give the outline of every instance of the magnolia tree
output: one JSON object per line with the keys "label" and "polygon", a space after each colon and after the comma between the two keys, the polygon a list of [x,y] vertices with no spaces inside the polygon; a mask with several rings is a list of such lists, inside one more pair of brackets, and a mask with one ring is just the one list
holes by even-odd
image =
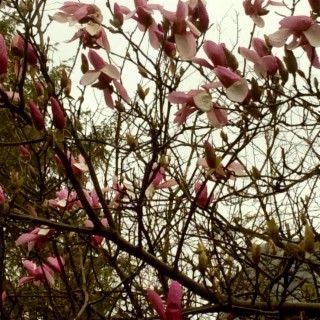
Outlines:
{"label": "magnolia tree", "polygon": [[[52,12],[52,5],[43,0],[27,1],[1,1],[0,44],[0,211],[1,215],[0,242],[0,311],[2,319],[272,319],[319,317],[320,305],[319,190],[319,84],[317,76],[320,65],[316,50],[320,43],[320,0],[304,0],[304,16],[295,12],[300,1],[243,0],[243,21],[253,28],[246,38],[232,47],[219,40],[219,32],[211,32],[214,18],[204,0],[177,1],[174,9],[144,0],[107,2],[100,5],[68,1]],[[67,61],[60,64],[55,58],[57,41],[68,41],[71,49],[65,53]],[[270,11],[275,13],[276,22],[264,29],[264,18]],[[63,39],[62,28],[74,35]],[[239,31],[236,21],[232,27]]]}

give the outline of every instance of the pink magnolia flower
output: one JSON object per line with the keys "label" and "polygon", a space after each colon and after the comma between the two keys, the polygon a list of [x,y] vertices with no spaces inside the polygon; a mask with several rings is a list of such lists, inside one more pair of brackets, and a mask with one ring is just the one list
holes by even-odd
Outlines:
{"label": "pink magnolia flower", "polygon": [[42,84],[40,83],[42,82],[37,81],[35,82],[34,83],[34,84],[36,91],[38,97],[42,96],[44,93],[44,89]]}
{"label": "pink magnolia flower", "polygon": [[152,167],[152,172],[150,173],[149,178],[151,181],[151,183],[146,190],[146,195],[150,200],[154,194],[156,190],[162,189],[169,188],[177,184],[177,183],[175,179],[169,179],[163,182],[162,181],[164,180],[165,176],[166,169],[158,164],[159,163],[154,163]]}
{"label": "pink magnolia flower", "polygon": [[6,200],[3,189],[0,185],[0,204],[4,203]]}
{"label": "pink magnolia flower", "polygon": [[25,160],[30,160],[31,158],[31,154],[27,148],[22,145],[19,145],[19,150],[20,148],[22,158]]}
{"label": "pink magnolia flower", "polygon": [[[80,176],[84,173],[88,171],[88,167],[87,166],[84,158],[81,154],[76,158],[72,155],[70,151],[67,151],[66,155],[72,168],[73,172],[76,176]],[[55,155],[55,159],[58,169],[59,174],[64,175],[65,171],[65,168],[59,156]]]}
{"label": "pink magnolia flower", "polygon": [[181,285],[176,281],[172,281],[168,294],[167,305],[166,310],[163,303],[159,295],[153,290],[147,288],[147,293],[150,301],[152,305],[159,315],[161,320],[182,320],[182,305],[181,307],[182,294]]}
{"label": "pink magnolia flower", "polygon": [[29,274],[29,276],[22,277],[19,281],[19,285],[23,285],[24,284],[32,281],[34,285],[39,286],[47,281],[49,285],[54,285],[55,282],[53,276],[52,277],[53,272],[48,265],[44,264],[44,263],[38,266],[31,261],[29,260],[24,260],[23,263],[24,267],[28,270]]}
{"label": "pink magnolia flower", "polygon": [[[132,11],[128,8],[124,6],[118,6],[121,12],[126,15],[124,19],[129,19],[131,18],[137,21],[139,30],[143,32],[148,31],[149,39],[151,46],[155,49],[160,49],[160,44],[156,34],[158,28],[156,23],[152,16],[154,10],[160,10],[163,6],[156,4],[150,4],[145,0],[134,0],[135,10]],[[119,10],[118,13],[119,15]]]}
{"label": "pink magnolia flower", "polygon": [[[82,204],[81,203],[78,199],[77,194],[75,191],[71,192],[67,189],[62,189],[57,191],[56,192],[56,199],[50,199],[48,202],[50,206],[63,209],[70,210],[75,209],[82,208]],[[90,204],[90,200],[88,196],[88,198]]]}
{"label": "pink magnolia flower", "polygon": [[74,35],[68,42],[73,41],[77,39],[81,39],[84,48],[88,47],[91,48],[104,48],[108,52],[110,51],[110,47],[107,36],[104,29],[101,25],[103,18],[100,9],[96,5],[90,4],[84,4],[76,2],[71,2],[68,1],[59,9],[63,11],[56,13],[51,19],[61,23],[69,22],[70,27],[71,26],[77,23],[79,23],[84,26],[77,32]]}
{"label": "pink magnolia flower", "polygon": [[73,25],[77,23],[83,24],[91,21],[97,24],[101,24],[103,20],[103,17],[100,10],[96,5],[92,4],[85,4],[77,2],[70,1],[66,1],[63,6],[59,8],[62,12],[55,13],[52,19],[62,23],[69,22],[70,25]]}
{"label": "pink magnolia flower", "polygon": [[65,265],[65,261],[63,257],[59,256],[60,257],[48,257],[47,260],[48,262],[54,270],[55,271],[59,273],[63,272],[62,271],[61,266],[63,266]]}
{"label": "pink magnolia flower", "polygon": [[192,1],[188,0],[190,1],[187,1],[188,7],[188,14],[190,22],[192,22],[197,28],[199,30],[202,32],[208,31],[207,30],[209,26],[209,18],[208,13],[206,9],[204,1],[200,0]]}
{"label": "pink magnolia flower", "polygon": [[36,248],[41,249],[43,248],[45,243],[49,240],[54,233],[55,231],[54,229],[50,229],[45,226],[41,226],[43,227],[38,227],[33,230],[29,233],[27,233],[20,235],[16,241],[16,246],[19,246],[24,244],[28,244],[28,251],[30,251],[36,247]]}
{"label": "pink magnolia flower", "polygon": [[114,88],[111,84],[112,82],[119,95],[128,103],[130,103],[130,99],[128,95],[126,90],[118,80],[120,80],[120,73],[116,67],[106,62],[94,51],[90,50],[88,54],[89,59],[91,63],[94,67],[94,70],[88,71],[81,77],[80,84],[86,86],[92,84],[97,80],[99,81],[92,86],[103,90],[104,94],[105,101],[108,106],[113,109],[114,107],[114,103],[112,97],[112,93],[114,92]]}
{"label": "pink magnolia flower", "polygon": [[263,4],[264,0],[254,0],[254,2],[252,5],[252,0],[246,0],[242,2],[245,10],[245,14],[251,17],[251,18],[255,24],[259,27],[264,27],[264,21],[261,17],[261,16],[266,15],[269,11],[265,9],[268,5],[281,6],[285,5],[282,2],[269,0],[263,7]]}
{"label": "pink magnolia flower", "polygon": [[181,125],[186,121],[187,117],[198,110],[200,110],[205,113],[206,113],[208,120],[212,126],[216,128],[220,128],[227,123],[227,113],[225,109],[220,106],[217,102],[212,102],[211,95],[207,91],[201,90],[190,90],[187,94],[182,92],[173,92],[169,94],[167,98],[169,102],[178,104],[182,104],[182,107],[175,115],[174,123]]}
{"label": "pink magnolia flower", "polygon": [[244,101],[248,95],[249,94],[249,90],[246,79],[243,78],[226,67],[218,66],[213,70],[218,78],[222,84],[226,89],[226,94],[229,99],[235,102],[239,102],[240,103]]}
{"label": "pink magnolia flower", "polygon": [[278,71],[279,65],[278,58],[270,54],[266,45],[264,41],[258,38],[253,38],[252,42],[253,50],[242,47],[239,48],[239,53],[246,59],[254,63],[254,70],[257,75],[262,78],[266,78],[269,74],[274,75]]}
{"label": "pink magnolia flower", "polygon": [[1,33],[0,35],[0,77],[1,77],[7,73],[8,67],[8,58],[6,44],[4,39]]}
{"label": "pink magnolia flower", "polygon": [[208,199],[208,192],[207,185],[200,181],[197,181],[194,187],[196,195],[196,201],[197,205],[201,207],[205,207],[211,203],[214,199],[214,195],[212,194]]}
{"label": "pink magnolia flower", "polygon": [[[92,235],[91,238],[92,242],[94,246],[98,246],[101,245],[101,244],[104,239],[104,237],[99,235]],[[84,223],[87,228],[93,228],[94,226],[91,220],[85,220]],[[108,226],[108,220],[106,218],[102,218],[104,219],[101,219],[101,224],[106,227]]]}
{"label": "pink magnolia flower", "polygon": [[191,21],[185,20],[188,16],[188,4],[183,2],[179,0],[177,7],[176,12],[171,12],[161,8],[161,12],[164,18],[168,20],[172,26],[171,28],[172,32],[176,45],[177,49],[182,60],[189,60],[193,58],[196,54],[197,48],[197,38],[202,34]]}
{"label": "pink magnolia flower", "polygon": [[[20,35],[16,35],[12,38],[11,45],[11,51],[12,55],[18,57],[19,59],[24,58],[24,55],[25,41]],[[34,65],[37,64],[37,57],[32,45],[29,41],[27,47],[27,61],[30,65]]]}
{"label": "pink magnolia flower", "polygon": [[227,67],[227,58],[225,52],[225,44],[223,43],[219,44],[219,45],[212,41],[206,40],[205,42],[204,40],[203,48],[207,56],[211,61],[213,65],[208,62],[207,60],[200,58],[193,58],[192,61],[193,62],[197,63],[212,70],[214,67],[219,66]]}
{"label": "pink magnolia flower", "polygon": [[55,127],[56,128],[60,130],[63,130],[64,126],[64,113],[61,106],[59,101],[55,98],[54,97],[50,97],[51,105],[53,120],[53,124]]}
{"label": "pink magnolia flower", "polygon": [[118,3],[114,3],[114,8],[113,19],[112,24],[117,27],[121,27],[123,24],[124,20],[124,16],[121,8]]}
{"label": "pink magnolia flower", "polygon": [[45,126],[44,123],[44,118],[39,109],[39,108],[34,102],[30,101],[29,100],[29,105],[31,117],[35,128],[39,131],[43,130]]}
{"label": "pink magnolia flower", "polygon": [[288,45],[286,49],[291,50],[299,46],[307,44],[311,45],[313,47],[320,47],[320,27],[311,17],[302,15],[300,16],[291,16],[284,18],[279,22],[281,26],[279,30],[268,36],[268,41],[272,46],[277,47],[282,47],[290,36],[294,36],[292,40]]}

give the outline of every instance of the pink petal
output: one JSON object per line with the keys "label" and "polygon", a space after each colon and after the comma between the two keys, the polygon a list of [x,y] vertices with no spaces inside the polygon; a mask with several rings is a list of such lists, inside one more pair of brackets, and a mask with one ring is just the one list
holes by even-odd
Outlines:
{"label": "pink petal", "polygon": [[250,16],[252,20],[255,24],[257,27],[262,28],[265,26],[265,23],[262,17],[258,15],[254,15]]}
{"label": "pink petal", "polygon": [[0,33],[0,76],[7,73],[8,65],[8,59],[6,45],[5,41],[2,35]]}
{"label": "pink petal", "polygon": [[269,35],[268,36],[268,41],[272,47],[283,47],[289,37],[291,36],[293,32],[289,29],[287,28],[283,28]]}
{"label": "pink petal", "polygon": [[120,73],[116,67],[110,64],[106,64],[100,71],[105,74],[109,76],[110,78],[118,80],[121,78]]}
{"label": "pink petal", "polygon": [[148,289],[147,290],[148,297],[152,305],[159,315],[161,319],[162,320],[166,320],[166,315],[163,302],[160,297],[154,290]]}
{"label": "pink petal", "polygon": [[50,97],[52,113],[53,117],[53,124],[57,129],[62,130],[64,127],[64,114],[62,110],[61,106],[59,102],[56,98],[52,97]]}
{"label": "pink petal", "polygon": [[177,320],[183,319],[182,318],[182,309],[181,305],[182,295],[181,285],[176,281],[172,281],[172,283],[169,289],[168,296],[166,314],[166,319]]}
{"label": "pink petal", "polygon": [[80,80],[80,84],[84,86],[90,85],[91,84],[95,82],[99,77],[101,73],[99,72],[101,71],[87,71],[82,77]]}
{"label": "pink petal", "polygon": [[89,60],[92,65],[93,65],[96,70],[99,70],[103,68],[107,64],[96,51],[90,49],[88,55]]}
{"label": "pink petal", "polygon": [[115,80],[113,82],[116,88],[116,89],[121,97],[129,104],[131,103],[131,100],[126,90],[121,83]]}
{"label": "pink petal", "polygon": [[249,92],[249,90],[246,79],[242,78],[241,79],[232,84],[230,87],[226,89],[226,94],[229,99],[235,102],[237,102],[241,103],[247,96]]}
{"label": "pink petal", "polygon": [[195,104],[198,108],[199,109],[204,112],[209,112],[213,107],[212,99],[210,94],[206,92],[201,92],[193,96],[194,102]]}
{"label": "pink petal", "polygon": [[202,58],[192,58],[191,61],[192,62],[208,68],[211,69],[212,69],[215,67],[212,65],[206,60]]}
{"label": "pink petal", "polygon": [[191,94],[182,92],[174,91],[175,92],[171,92],[167,97],[168,101],[171,103],[177,104],[192,103],[193,101],[193,97]]}
{"label": "pink petal", "polygon": [[104,90],[104,97],[106,105],[112,109],[114,109],[114,103],[112,97],[112,90],[111,92],[108,88]]}
{"label": "pink petal", "polygon": [[33,276],[24,276],[26,277],[21,277],[23,278],[19,279],[18,284],[21,285],[22,285],[35,279],[34,278]]}
{"label": "pink petal", "polygon": [[316,23],[314,23],[310,28],[303,32],[303,33],[309,42],[311,46],[316,47],[320,47],[320,25]]}
{"label": "pink petal", "polygon": [[36,240],[42,237],[41,235],[35,234],[28,233],[20,235],[16,241],[16,246],[19,246],[29,242],[32,241]]}
{"label": "pink petal", "polygon": [[214,70],[214,72],[218,78],[225,88],[228,88],[233,84],[241,79],[241,77],[240,76],[229,69],[225,67],[219,66],[217,66]]}
{"label": "pink petal", "polygon": [[170,179],[161,184],[157,185],[155,189],[162,189],[169,188],[173,186],[177,185],[177,183],[175,179]]}
{"label": "pink petal", "polygon": [[213,62],[214,66],[218,66],[218,65],[226,67],[227,66],[227,62],[226,55],[224,50],[225,46],[223,43],[219,45],[212,41],[205,41],[203,47],[204,50],[209,59]]}
{"label": "pink petal", "polygon": [[193,58],[196,54],[196,48],[197,50],[196,43],[196,39],[192,33],[188,32],[184,35],[175,34],[175,40],[177,48],[178,51],[181,59],[184,60],[189,60]]}
{"label": "pink petal", "polygon": [[44,273],[45,277],[50,285],[54,285],[55,282],[53,277],[50,272],[49,272],[46,270],[44,270]]}
{"label": "pink petal", "polygon": [[239,54],[247,60],[248,60],[254,63],[258,61],[260,58],[260,57],[255,51],[242,47],[240,47],[239,50]]}
{"label": "pink petal", "polygon": [[305,31],[311,27],[314,23],[313,19],[311,17],[302,15],[300,16],[289,16],[282,19],[279,23],[280,24],[282,28],[287,28],[294,32],[301,32]]}
{"label": "pink petal", "polygon": [[59,263],[59,259],[60,259],[61,264],[64,265],[65,265],[65,260],[60,256],[58,260],[58,258],[52,257],[48,257],[47,262],[48,260],[48,262],[52,267],[55,271],[60,273],[62,271]]}

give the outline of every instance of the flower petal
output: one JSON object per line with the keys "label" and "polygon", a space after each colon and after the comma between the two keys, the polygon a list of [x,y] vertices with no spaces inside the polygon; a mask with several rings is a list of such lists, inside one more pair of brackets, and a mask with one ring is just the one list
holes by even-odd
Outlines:
{"label": "flower petal", "polygon": [[246,98],[249,91],[249,90],[246,79],[242,78],[234,83],[228,88],[226,90],[226,94],[229,99],[235,102],[241,102]]}
{"label": "flower petal", "polygon": [[194,36],[191,32],[188,32],[184,35],[175,34],[175,40],[177,48],[178,51],[181,59],[184,60],[189,60],[193,58],[196,54],[196,40]]}

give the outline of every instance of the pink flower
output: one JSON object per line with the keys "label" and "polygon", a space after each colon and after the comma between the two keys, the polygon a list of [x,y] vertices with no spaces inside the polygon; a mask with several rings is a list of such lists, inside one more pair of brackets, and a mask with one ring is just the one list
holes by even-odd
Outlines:
{"label": "pink flower", "polygon": [[158,164],[159,163],[154,163],[152,167],[152,171],[149,176],[149,178],[151,181],[151,183],[146,190],[146,195],[148,199],[152,198],[156,190],[168,188],[170,188],[178,183],[176,181],[175,179],[170,179],[163,182],[162,181],[165,177],[165,175],[166,169]]}
{"label": "pink flower", "polygon": [[[62,189],[55,192],[57,197],[56,199],[50,199],[48,202],[50,206],[63,209],[70,210],[75,209],[82,208],[82,203],[78,200],[76,191],[70,192],[70,191],[66,189]],[[90,204],[90,200],[88,196],[88,200]]]}
{"label": "pink flower", "polygon": [[100,10],[96,5],[92,4],[84,4],[77,2],[70,1],[66,1],[63,6],[59,8],[62,12],[55,13],[52,19],[58,22],[62,23],[69,22],[70,25],[74,25],[77,22],[81,24],[88,23],[89,21],[93,22],[97,24],[101,24],[103,20],[103,17]]}
{"label": "pink flower", "polygon": [[65,265],[65,261],[63,257],[59,256],[60,257],[48,257],[47,260],[48,262],[51,266],[56,272],[61,273],[62,271],[61,266],[63,266]]}
{"label": "pink flower", "polygon": [[166,310],[163,303],[159,295],[153,290],[147,288],[147,293],[150,301],[152,305],[159,315],[161,320],[182,320],[182,305],[181,307],[182,294],[181,285],[176,281],[172,281],[168,294],[167,305]]}
{"label": "pink flower", "polygon": [[43,248],[45,243],[49,240],[54,233],[54,229],[50,229],[44,226],[39,228],[36,228],[29,233],[27,233],[20,235],[16,241],[16,246],[19,246],[27,243],[28,245],[28,251],[30,251],[36,247],[39,249]]}
{"label": "pink flower", "polygon": [[[69,152],[68,150],[66,155],[73,170],[73,172],[76,176],[80,176],[84,173],[88,171],[88,167],[87,166],[84,158],[81,154],[76,158],[72,155],[70,151]],[[55,155],[55,159],[58,169],[59,174],[63,175],[65,172],[65,168],[59,156]]]}
{"label": "pink flower", "polygon": [[4,39],[1,33],[0,36],[0,77],[1,77],[7,73],[8,67],[8,57],[7,53],[6,44]]}
{"label": "pink flower", "polygon": [[162,6],[155,4],[148,4],[147,0],[135,0],[135,10],[131,11],[127,7],[123,6],[119,6],[122,13],[126,15],[125,19],[129,19],[131,18],[137,21],[139,30],[143,32],[148,31],[150,44],[155,49],[160,49],[160,44],[156,34],[158,28],[156,23],[152,16],[154,10],[160,10]]}
{"label": "pink flower", "polygon": [[22,145],[19,145],[19,148],[22,154],[22,158],[26,159],[24,160],[29,160],[31,159],[31,155],[28,149]]}
{"label": "pink flower", "polygon": [[179,54],[182,60],[189,60],[193,58],[196,54],[197,49],[197,45],[196,40],[202,34],[191,21],[185,20],[188,16],[188,4],[179,0],[177,7],[176,12],[170,12],[162,8],[161,10],[160,10],[164,18],[170,22],[172,26],[171,28]]}
{"label": "pink flower", "polygon": [[208,120],[212,126],[216,128],[220,128],[227,123],[227,115],[226,110],[221,107],[217,102],[212,102],[211,95],[207,91],[201,90],[190,90],[187,94],[182,92],[173,92],[169,94],[167,98],[169,102],[178,104],[182,104],[181,108],[175,115],[174,123],[181,125],[186,121],[187,117],[198,110],[198,109],[205,113],[206,113]]}
{"label": "pink flower", "polygon": [[192,4],[189,0],[188,3],[188,10],[189,8],[188,16],[190,17],[190,21],[202,32],[208,31],[207,30],[209,26],[209,17],[204,3],[202,0],[198,0],[196,1],[191,1],[193,2]]}
{"label": "pink flower", "polygon": [[38,286],[46,282],[51,285],[54,285],[55,282],[53,276],[52,277],[53,271],[46,264],[42,264],[38,266],[31,261],[29,260],[24,260],[23,263],[24,267],[28,270],[29,274],[29,276],[22,277],[19,281],[19,285],[25,284],[26,283],[32,281],[34,285]]}
{"label": "pink flower", "polygon": [[128,103],[130,103],[130,99],[125,89],[119,81],[120,77],[120,73],[116,67],[106,62],[94,51],[90,49],[88,56],[91,63],[95,69],[90,71],[87,71],[80,80],[80,84],[86,86],[92,84],[97,80],[99,81],[92,86],[103,90],[104,94],[105,101],[108,106],[113,109],[114,107],[114,103],[112,98],[112,94],[115,88],[111,84],[112,82],[119,95]]}
{"label": "pink flower", "polygon": [[[92,235],[91,238],[92,241],[94,246],[100,246],[105,237],[97,235]],[[84,223],[87,228],[93,228],[94,226],[91,220],[85,220],[85,222]],[[108,220],[105,218],[104,217],[101,221],[101,224],[106,227],[108,226]]]}
{"label": "pink flower", "polygon": [[246,79],[240,77],[240,76],[229,69],[225,67],[219,66],[217,66],[214,70],[215,73],[218,78],[222,84],[226,89],[226,94],[229,99],[235,102],[239,102],[239,103],[243,102],[248,95],[249,91],[249,90]]}
{"label": "pink flower", "polygon": [[64,113],[61,106],[59,101],[55,98],[54,97],[50,97],[51,105],[53,120],[53,125],[54,125],[56,129],[63,130],[64,126]]}
{"label": "pink flower", "polygon": [[[24,55],[25,41],[20,35],[16,35],[12,38],[11,45],[11,51],[12,55],[13,55],[19,58],[19,59],[24,58]],[[37,57],[33,47],[30,42],[28,42],[27,47],[27,61],[30,65],[34,65],[37,64]],[[17,67],[16,70],[17,72]]]}
{"label": "pink flower", "polygon": [[0,204],[4,203],[6,200],[3,189],[0,185]]}
{"label": "pink flower", "polygon": [[38,81],[34,82],[34,84],[36,91],[38,97],[42,96],[44,93],[44,89],[42,84]]}
{"label": "pink flower", "polygon": [[1,295],[2,302],[3,301],[5,301],[7,297],[7,295],[6,291],[3,291]]}
{"label": "pink flower", "polygon": [[207,185],[200,181],[197,181],[195,184],[196,201],[197,205],[201,207],[205,207],[211,203],[214,199],[214,195],[212,194],[208,199],[208,194]]}
{"label": "pink flower", "polygon": [[43,130],[45,126],[44,125],[44,118],[39,109],[39,108],[34,102],[30,101],[29,100],[29,105],[31,117],[35,128],[39,131]]}
{"label": "pink flower", "polygon": [[114,26],[119,27],[121,27],[123,24],[124,20],[124,16],[122,11],[121,8],[118,3],[114,3],[114,7],[113,20],[112,22]]}
{"label": "pink flower", "polygon": [[264,21],[261,17],[261,16],[266,15],[269,11],[265,9],[268,5],[281,6],[285,5],[281,2],[275,1],[270,0],[263,6],[262,7],[264,0],[254,0],[254,2],[252,5],[252,0],[246,0],[242,2],[245,10],[245,14],[251,17],[251,18],[255,24],[259,27],[264,27]]}
{"label": "pink flower", "polygon": [[291,16],[284,18],[279,22],[281,26],[279,30],[268,36],[268,41],[272,46],[277,47],[282,47],[290,36],[294,36],[292,40],[288,45],[286,49],[291,50],[299,46],[307,44],[311,45],[313,47],[320,47],[320,27],[311,17],[302,15],[300,16]]}
{"label": "pink flower", "polygon": [[269,74],[274,75],[278,70],[278,61],[277,57],[273,56],[274,55],[269,54],[267,47],[264,41],[255,37],[252,42],[254,50],[252,50],[242,47],[239,48],[239,53],[246,59],[254,63],[254,70],[257,75],[262,78],[266,78]]}

